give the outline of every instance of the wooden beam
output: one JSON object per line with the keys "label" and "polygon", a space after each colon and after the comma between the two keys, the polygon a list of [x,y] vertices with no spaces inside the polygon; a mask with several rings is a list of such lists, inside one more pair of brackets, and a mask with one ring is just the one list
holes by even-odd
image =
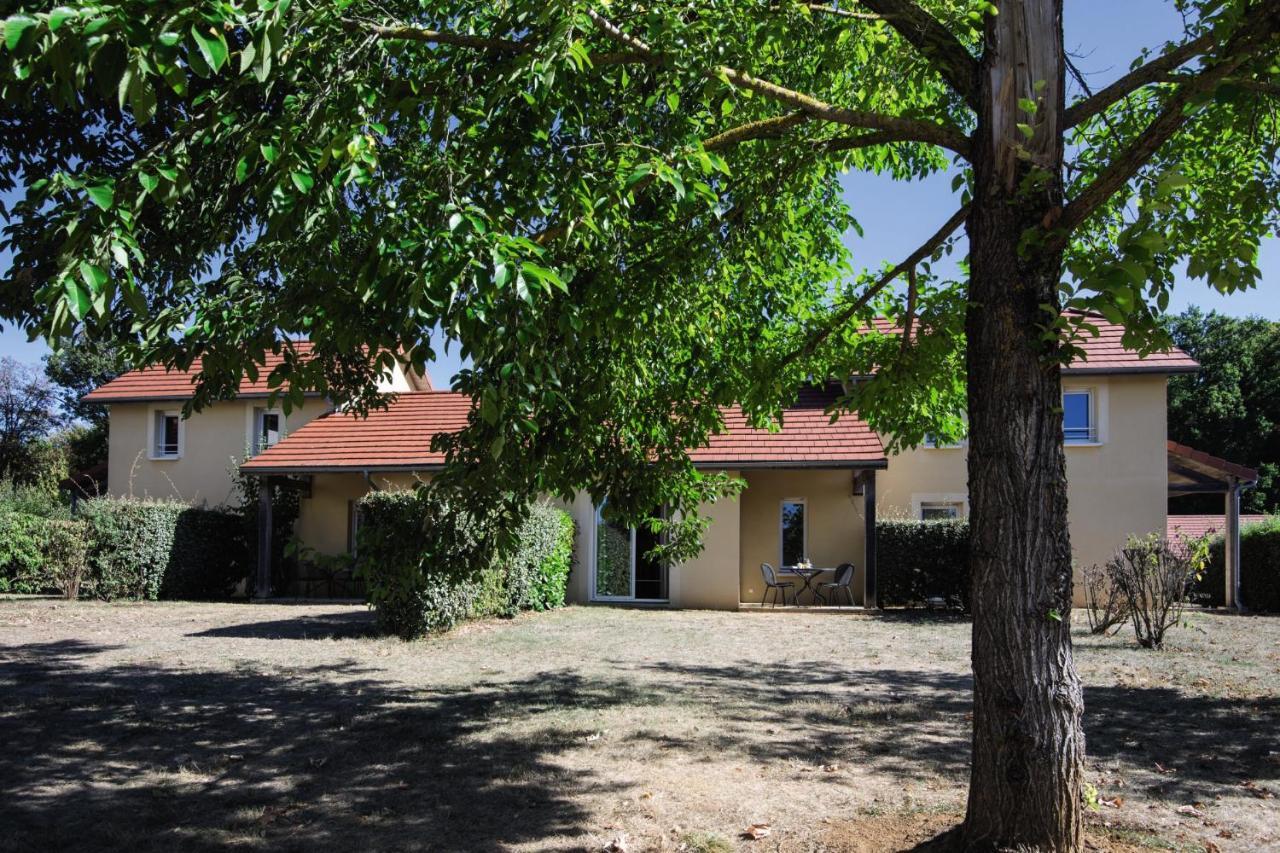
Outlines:
{"label": "wooden beam", "polygon": [[865,608],[879,608],[876,571],[876,470],[866,470],[863,475],[863,509],[865,529],[864,548],[864,600],[863,604]]}
{"label": "wooden beam", "polygon": [[254,597],[258,599],[266,599],[271,597],[272,528],[272,478],[263,475],[259,481],[257,573]]}

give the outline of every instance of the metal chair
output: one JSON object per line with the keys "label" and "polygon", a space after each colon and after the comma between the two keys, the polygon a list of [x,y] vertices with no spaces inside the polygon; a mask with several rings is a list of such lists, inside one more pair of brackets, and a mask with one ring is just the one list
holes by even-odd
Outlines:
{"label": "metal chair", "polygon": [[[842,590],[848,598],[849,605],[853,607],[854,603],[851,586],[854,570],[853,564],[845,562],[836,568],[832,581],[820,583],[818,589],[830,594],[832,604],[838,602],[839,594]],[[828,597],[820,592],[819,596],[826,603]]]}
{"label": "metal chair", "polygon": [[761,571],[766,589],[762,596],[761,607],[764,605],[771,589],[775,593],[772,606],[776,608],[779,594],[782,598],[782,602],[786,607],[786,591],[791,589],[793,602],[795,604],[795,583],[791,581],[779,582],[774,568],[767,562],[761,564]]}

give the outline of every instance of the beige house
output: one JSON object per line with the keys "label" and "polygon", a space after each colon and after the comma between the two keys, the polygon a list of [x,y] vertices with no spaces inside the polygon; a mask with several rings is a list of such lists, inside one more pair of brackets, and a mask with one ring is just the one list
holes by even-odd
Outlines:
{"label": "beige house", "polygon": [[[818,569],[853,564],[852,597],[855,604],[876,606],[875,519],[879,516],[925,519],[967,516],[966,446],[927,446],[888,457],[881,438],[853,414],[830,423],[825,411],[839,389],[802,390],[776,432],[750,429],[740,411],[726,411],[726,430],[690,456],[704,470],[726,471],[746,482],[738,497],[702,507],[711,522],[701,556],[684,564],[660,567],[647,560],[646,532],[613,526],[585,494],[566,507],[577,521],[576,567],[570,579],[570,599],[727,609],[758,604],[766,593],[762,562],[782,570],[781,578],[803,588],[805,579],[783,569],[806,560]],[[240,470],[258,476],[287,478],[304,488],[296,535],[321,553],[351,551],[358,519],[353,506],[370,488],[408,488],[439,470],[444,459],[429,449],[432,435],[457,430],[466,421],[471,401],[456,393],[431,391],[403,372],[387,379],[390,407],[361,418],[329,408],[320,400],[285,419],[264,422],[260,391],[246,382],[240,399],[215,406],[174,427],[169,418],[180,401],[175,388],[191,379],[167,373],[170,398],[147,396],[160,377],[142,370],[113,381],[90,397],[111,404],[110,491],[170,495],[218,503],[229,489],[228,461],[259,440]],[[1178,350],[1142,358],[1120,345],[1121,328],[1100,322],[1101,335],[1084,343],[1086,358],[1065,369],[1063,402],[1072,543],[1079,564],[1102,561],[1131,535],[1165,531],[1171,464],[1166,441],[1166,383],[1170,374],[1196,370],[1196,363]]]}

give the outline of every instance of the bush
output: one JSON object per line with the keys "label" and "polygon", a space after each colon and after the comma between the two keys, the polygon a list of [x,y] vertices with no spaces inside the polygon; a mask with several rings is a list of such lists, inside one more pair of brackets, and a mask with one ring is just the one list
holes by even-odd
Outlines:
{"label": "bush", "polygon": [[1189,548],[1180,543],[1174,543],[1153,534],[1142,538],[1131,538],[1126,546],[1115,554],[1107,563],[1107,575],[1111,583],[1123,596],[1139,644],[1144,648],[1161,649],[1166,631],[1179,622],[1205,559],[1204,548]]}
{"label": "bush", "polygon": [[77,599],[88,572],[89,539],[85,522],[53,519],[46,522],[45,535],[45,570],[49,583],[68,599]]}
{"label": "bush", "polygon": [[[1241,528],[1240,577],[1240,596],[1243,604],[1253,611],[1280,612],[1280,516]],[[1206,602],[1215,606],[1223,606],[1225,597],[1224,544],[1222,536],[1217,536],[1209,543],[1209,559],[1197,589]]]}
{"label": "bush", "polygon": [[969,611],[970,584],[968,572],[969,526],[966,520],[877,520],[876,527],[878,593],[881,606],[920,606],[931,598],[942,598],[952,605]]}
{"label": "bush", "polygon": [[1091,634],[1106,634],[1113,628],[1127,621],[1130,617],[1128,597],[1112,579],[1109,565],[1103,566],[1093,564],[1082,569],[1087,619]]}
{"label": "bush", "polygon": [[80,511],[89,528],[91,593],[102,599],[214,598],[229,595],[239,581],[248,576],[252,562],[244,522],[238,514],[191,507],[177,502],[124,499],[96,499],[82,502]]}
{"label": "bush", "polygon": [[574,526],[568,514],[548,506],[536,505],[515,534],[516,550],[497,559],[491,544],[495,539],[493,525],[451,508],[448,502],[426,489],[409,492],[375,492],[361,499],[357,573],[366,583],[370,603],[376,610],[380,629],[408,640],[448,630],[467,617],[490,615],[511,615],[525,609],[541,610],[562,605],[571,566]]}
{"label": "bush", "polygon": [[0,510],[0,592],[29,594],[45,591],[45,576],[44,533],[47,521],[39,516]]}
{"label": "bush", "polygon": [[472,614],[485,586],[484,577],[493,560],[486,544],[488,537],[481,524],[465,513],[454,512],[447,503],[428,490],[396,492],[374,492],[361,499],[357,551],[357,574],[365,580],[370,603],[376,610],[379,628],[407,640],[447,630]]}
{"label": "bush", "polygon": [[58,491],[56,487],[45,484],[18,484],[11,481],[0,481],[0,513],[9,512],[41,517],[70,519],[71,515],[69,504],[65,496]]}

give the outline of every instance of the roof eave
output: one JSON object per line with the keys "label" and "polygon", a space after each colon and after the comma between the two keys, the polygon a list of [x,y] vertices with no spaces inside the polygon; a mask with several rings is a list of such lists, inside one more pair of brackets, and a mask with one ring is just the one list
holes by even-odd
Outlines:
{"label": "roof eave", "polygon": [[1199,369],[1199,365],[1157,366],[1146,366],[1115,368],[1101,367],[1067,367],[1062,369],[1062,375],[1118,375],[1187,374],[1196,373]]}
{"label": "roof eave", "polygon": [[[87,394],[81,398],[82,402],[103,404],[149,402],[184,402],[192,399],[192,395],[149,395],[96,397],[97,391]],[[230,402],[241,399],[268,399],[273,392],[248,392],[238,394],[233,398],[215,400],[212,402]],[[304,398],[320,398],[324,396],[319,392],[311,391],[303,394]]]}

